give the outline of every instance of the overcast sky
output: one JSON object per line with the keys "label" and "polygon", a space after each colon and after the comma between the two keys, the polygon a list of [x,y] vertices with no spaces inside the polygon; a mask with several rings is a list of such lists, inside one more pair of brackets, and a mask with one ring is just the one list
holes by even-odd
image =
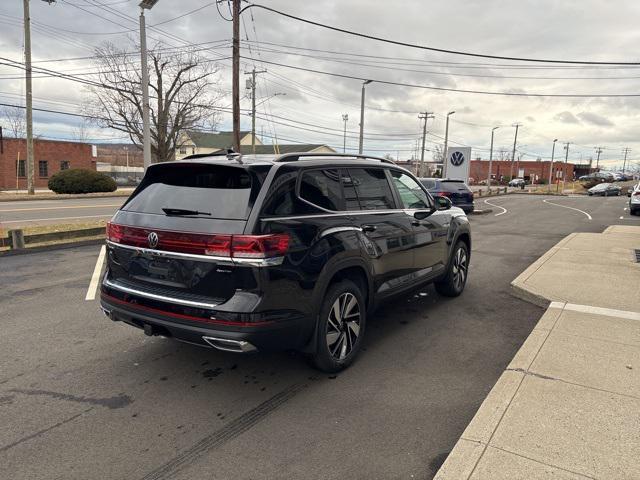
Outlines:
{"label": "overcast sky", "polygon": [[[428,122],[427,149],[443,141],[446,112],[455,110],[450,126],[450,141],[474,147],[473,156],[488,157],[491,127],[496,125],[495,152],[512,149],[515,122],[521,123],[517,149],[527,159],[550,157],[552,141],[571,142],[569,160],[588,160],[597,145],[605,148],[601,158],[608,165],[619,163],[622,147],[631,147],[630,159],[640,158],[640,97],[606,98],[553,98],[498,96],[440,91],[375,83],[380,80],[425,86],[498,92],[553,94],[640,94],[640,68],[561,66],[481,59],[426,51],[383,43],[325,30],[255,8],[243,14],[242,37],[254,42],[251,51],[243,44],[243,69],[267,69],[259,78],[258,101],[280,93],[258,108],[260,117],[295,125],[291,127],[259,119],[257,132],[264,131],[266,144],[276,135],[281,143],[323,143],[342,149],[342,114],[349,114],[347,148],[357,149],[361,80],[336,77],[274,65],[269,62],[375,80],[366,89],[365,151],[411,158],[421,131],[418,111],[435,112],[436,118]],[[305,18],[359,32],[425,46],[503,56],[573,60],[638,62],[640,1],[559,0],[492,0],[429,2],[424,0],[386,1],[369,0],[296,2],[281,0],[262,0],[263,4]],[[90,56],[94,47],[106,40],[134,49],[130,37],[137,34],[138,1],[114,0],[59,0],[54,4],[31,0],[33,61]],[[163,24],[148,31],[151,43],[161,40],[169,46],[229,40],[232,24],[222,19],[210,0],[160,0],[147,15],[147,25]],[[34,82],[34,107],[78,113],[83,94],[82,85],[62,79],[36,78]],[[0,5],[0,55],[22,62],[22,0],[1,0]],[[79,119],[57,114],[36,114],[35,133],[54,138],[69,138]],[[0,65],[0,103],[24,104],[24,85],[20,70]],[[33,64],[75,74],[92,69],[91,59]],[[220,62],[220,89],[230,92],[230,61]],[[210,59],[230,56],[229,44],[202,52]],[[122,133],[93,129],[90,136],[95,139],[122,139]],[[230,129],[231,117],[225,112],[219,129]],[[250,118],[242,117],[242,128],[250,128]],[[166,22],[203,6],[200,11]],[[241,107],[249,109],[250,101],[244,98]],[[561,145],[555,155],[565,157]],[[221,4],[221,12],[228,15],[226,4]],[[231,104],[228,94],[222,106]]]}

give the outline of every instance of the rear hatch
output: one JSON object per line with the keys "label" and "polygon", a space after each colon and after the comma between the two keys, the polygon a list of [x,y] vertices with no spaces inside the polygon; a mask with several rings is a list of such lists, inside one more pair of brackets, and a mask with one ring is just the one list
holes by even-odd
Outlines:
{"label": "rear hatch", "polygon": [[471,191],[462,180],[443,180],[439,182],[440,186],[440,195],[449,197],[454,205],[461,204],[469,204],[473,203],[473,194]]}
{"label": "rear hatch", "polygon": [[237,289],[255,289],[256,281],[251,266],[234,262],[232,258],[232,246],[238,250],[239,257],[264,256],[264,245],[256,245],[253,237],[244,235],[248,217],[269,169],[270,165],[256,165],[175,162],[151,166],[140,185],[129,200],[116,214],[106,229],[109,248],[108,274],[104,285],[118,292],[127,292],[134,296],[140,291],[148,298],[178,298],[186,305],[216,305],[229,299]]}

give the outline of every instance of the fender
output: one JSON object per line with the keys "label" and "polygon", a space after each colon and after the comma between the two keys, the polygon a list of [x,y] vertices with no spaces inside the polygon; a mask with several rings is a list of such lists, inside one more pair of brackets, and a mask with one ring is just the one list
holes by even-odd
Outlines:
{"label": "fender", "polygon": [[447,235],[447,246],[448,244],[447,253],[448,257],[447,268],[451,257],[452,251],[459,238],[463,234],[467,234],[469,241],[469,259],[471,255],[471,231],[468,219],[465,215],[457,215],[452,217]]}

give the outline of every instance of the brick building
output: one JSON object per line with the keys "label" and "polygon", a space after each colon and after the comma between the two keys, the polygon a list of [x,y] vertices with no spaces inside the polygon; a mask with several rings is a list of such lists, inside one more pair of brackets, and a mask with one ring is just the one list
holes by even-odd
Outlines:
{"label": "brick building", "polygon": [[[528,181],[538,183],[542,180],[548,183],[550,170],[550,161],[516,161],[513,166],[513,178],[518,177],[523,178]],[[471,160],[469,176],[477,183],[487,179],[489,168],[489,160]],[[567,180],[573,180],[575,165],[571,163],[566,164],[561,161],[554,161],[552,175],[553,181],[562,180],[566,168]],[[493,161],[492,163],[492,179],[498,180],[502,177],[509,178],[511,171],[511,161]]]}
{"label": "brick building", "polygon": [[107,163],[114,166],[125,167],[125,166],[136,167],[144,167],[143,151],[140,147],[131,143],[104,143],[102,144],[97,144],[97,161]]}
{"label": "brick building", "polygon": [[[72,168],[78,168],[95,169],[95,158],[92,154],[92,145],[78,142],[34,139],[34,172],[35,188],[47,188],[49,178],[61,170]],[[0,190],[17,189],[27,189],[26,166],[26,139],[4,138],[0,146]]]}

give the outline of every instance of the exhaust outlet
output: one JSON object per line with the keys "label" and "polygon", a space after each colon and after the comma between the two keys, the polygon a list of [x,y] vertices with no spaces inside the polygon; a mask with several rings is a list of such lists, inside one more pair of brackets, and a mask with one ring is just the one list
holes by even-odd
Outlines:
{"label": "exhaust outlet", "polygon": [[105,308],[101,306],[102,307],[100,307],[104,315],[108,318],[113,320],[111,311],[110,310]]}
{"label": "exhaust outlet", "polygon": [[223,351],[239,353],[246,353],[250,352],[257,351],[257,349],[254,345],[250,343],[245,341],[226,339],[219,338],[206,336],[201,337],[207,344],[216,349]]}

